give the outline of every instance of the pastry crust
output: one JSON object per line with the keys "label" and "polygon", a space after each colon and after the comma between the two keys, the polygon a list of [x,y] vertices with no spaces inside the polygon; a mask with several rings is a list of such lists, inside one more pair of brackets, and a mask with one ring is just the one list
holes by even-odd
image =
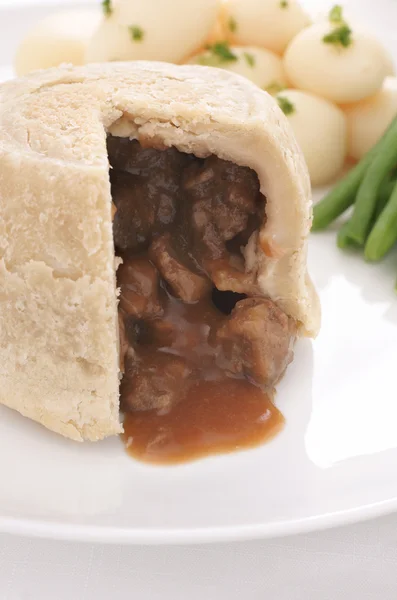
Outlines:
{"label": "pastry crust", "polygon": [[256,170],[266,199],[266,221],[259,235],[252,239],[246,249],[247,270],[257,270],[259,284],[264,293],[301,324],[301,334],[316,336],[321,318],[318,299],[306,270],[307,237],[311,226],[311,189],[306,167],[287,120],[271,97],[248,81],[227,71],[198,66],[177,66],[164,63],[136,62],[61,68],[43,71],[0,86],[0,402],[74,440],[96,440],[122,431],[118,416],[119,376],[116,281],[106,134],[134,137],[154,145],[161,144],[202,157],[212,154]]}

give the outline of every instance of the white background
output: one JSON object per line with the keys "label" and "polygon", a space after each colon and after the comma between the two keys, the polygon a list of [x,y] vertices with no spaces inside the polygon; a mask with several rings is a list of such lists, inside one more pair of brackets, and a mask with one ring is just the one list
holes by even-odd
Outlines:
{"label": "white background", "polygon": [[[397,596],[397,516],[391,516],[355,526],[271,541],[261,541],[208,546],[138,547],[106,546],[57,542],[0,535],[0,600],[51,599],[66,600],[122,598],[138,600],[265,600],[395,600]],[[8,65],[17,41],[11,26],[2,30],[0,65]],[[385,18],[376,1],[355,0],[367,22],[369,14],[375,30]],[[395,41],[393,29],[397,21],[390,16],[390,31],[384,34],[390,43]],[[16,8],[20,0],[0,0],[0,4]],[[24,24],[25,14],[23,9],[15,12],[15,17]],[[306,0],[306,4],[316,7],[324,3],[314,0]],[[41,5],[59,5],[52,0],[41,0]],[[44,13],[44,8],[37,11],[37,17]],[[33,0],[25,0],[24,4],[37,3]]]}

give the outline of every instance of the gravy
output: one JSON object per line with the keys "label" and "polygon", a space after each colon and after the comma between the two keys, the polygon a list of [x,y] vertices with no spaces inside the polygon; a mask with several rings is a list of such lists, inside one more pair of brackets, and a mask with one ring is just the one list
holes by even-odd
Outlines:
{"label": "gravy", "polygon": [[123,437],[128,451],[132,456],[146,462],[160,464],[175,464],[218,453],[227,453],[238,450],[254,447],[265,442],[277,434],[284,424],[283,416],[272,403],[270,397],[259,388],[245,380],[236,380],[225,378],[213,381],[197,381],[184,395],[181,401],[164,414],[155,410],[131,412],[126,414],[124,422],[125,433]]}

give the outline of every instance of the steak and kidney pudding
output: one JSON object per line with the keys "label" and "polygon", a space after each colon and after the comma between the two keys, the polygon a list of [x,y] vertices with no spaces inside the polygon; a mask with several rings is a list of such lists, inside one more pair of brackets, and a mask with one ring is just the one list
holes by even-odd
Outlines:
{"label": "steak and kidney pudding", "polygon": [[132,454],[148,461],[161,462],[177,462],[205,454],[251,446],[275,434],[284,420],[271,401],[273,390],[293,356],[292,348],[296,335],[296,323],[262,293],[256,283],[256,272],[246,269],[246,255],[251,245],[258,244],[258,232],[265,219],[266,199],[261,193],[257,174],[249,168],[236,165],[212,155],[204,159],[169,148],[146,147],[136,140],[107,136],[114,218],[113,227],[116,255],[123,260],[118,269],[121,379],[121,409],[125,414],[125,439]]}

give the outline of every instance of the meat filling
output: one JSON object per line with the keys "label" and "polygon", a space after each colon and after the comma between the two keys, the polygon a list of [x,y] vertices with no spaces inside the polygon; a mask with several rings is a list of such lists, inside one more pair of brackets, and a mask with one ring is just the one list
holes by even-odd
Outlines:
{"label": "meat filling", "polygon": [[167,411],[181,397],[188,384],[188,379],[192,372],[186,361],[176,356],[163,353],[159,353],[151,356],[142,356],[135,360],[130,360],[124,377],[121,384],[121,409],[126,410],[143,410],[154,409]]}
{"label": "meat filling", "polygon": [[168,411],[188,393],[189,387],[201,382],[244,380],[256,386],[271,388],[282,375],[292,358],[292,347],[296,332],[295,322],[260,292],[256,284],[256,273],[247,271],[243,250],[265,218],[265,199],[260,192],[258,177],[252,170],[212,156],[202,159],[179,152],[173,148],[161,150],[143,147],[136,141],[108,136],[112,194],[115,207],[113,226],[116,254],[124,260],[117,273],[118,285],[120,289],[119,324],[121,351],[121,368],[124,373],[121,385],[121,405],[124,412],[149,410]]}
{"label": "meat filling", "polygon": [[126,258],[118,270],[117,277],[120,290],[120,296],[119,309],[124,315],[133,316],[140,319],[147,319],[161,316],[164,311],[160,298],[160,279],[158,271],[155,267],[147,258],[139,257]]}
{"label": "meat filling", "polygon": [[220,351],[217,356],[219,366],[234,374],[240,374],[250,378],[254,382],[268,386],[274,385],[281,376],[292,359],[292,342],[296,333],[294,323],[271,301],[258,298],[248,298],[238,302],[227,320],[222,323],[216,333],[216,340],[220,347]]}
{"label": "meat filling", "polygon": [[168,232],[154,240],[149,251],[149,256],[152,261],[159,271],[164,280],[168,283],[172,292],[175,296],[188,303],[195,302],[206,296],[211,292],[212,286],[210,281],[206,276],[194,272],[185,265],[177,254],[173,247],[171,234]]}

